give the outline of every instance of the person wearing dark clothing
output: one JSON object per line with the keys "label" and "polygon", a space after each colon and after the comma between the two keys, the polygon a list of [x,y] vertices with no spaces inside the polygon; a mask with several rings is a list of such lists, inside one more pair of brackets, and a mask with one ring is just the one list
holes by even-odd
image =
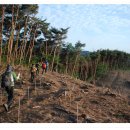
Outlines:
{"label": "person wearing dark clothing", "polygon": [[45,72],[49,71],[48,70],[49,64],[47,60],[45,60],[46,67]]}
{"label": "person wearing dark clothing", "polygon": [[5,73],[2,74],[2,76],[1,87],[4,88],[8,95],[8,99],[6,104],[3,104],[3,105],[5,108],[7,112],[8,110],[12,104],[13,103],[14,91],[14,87],[15,81],[17,81],[19,79],[20,75],[19,73],[17,77],[15,73],[13,70],[12,66],[8,65],[6,70]]}
{"label": "person wearing dark clothing", "polygon": [[36,71],[36,75],[38,75],[39,74],[40,64],[38,63],[35,65],[37,70]]}
{"label": "person wearing dark clothing", "polygon": [[[6,87],[5,90],[7,92],[8,96],[7,106],[6,107],[8,106],[9,109],[10,107],[11,106],[13,102],[14,94],[13,87],[8,88],[10,87]],[[5,103],[4,106],[6,105]],[[7,109],[7,111],[8,111],[8,110]]]}

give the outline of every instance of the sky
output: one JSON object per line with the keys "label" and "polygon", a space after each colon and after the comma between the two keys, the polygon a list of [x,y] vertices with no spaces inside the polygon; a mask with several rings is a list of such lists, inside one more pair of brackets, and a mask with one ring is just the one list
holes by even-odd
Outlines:
{"label": "sky", "polygon": [[45,5],[40,4],[39,6],[39,10],[38,17],[43,19],[47,19],[47,22],[51,23],[50,24],[50,26],[58,28],[65,28],[70,27],[70,28],[68,32],[66,42],[70,42],[74,44],[78,41],[82,41],[81,42],[86,44],[86,46],[83,50],[91,51],[95,51],[99,49],[109,49],[113,50],[116,49],[130,53],[130,5],[120,4],[116,4],[112,5],[108,4],[107,5],[99,4],[65,4],[67,5],[59,4],[43,4]]}

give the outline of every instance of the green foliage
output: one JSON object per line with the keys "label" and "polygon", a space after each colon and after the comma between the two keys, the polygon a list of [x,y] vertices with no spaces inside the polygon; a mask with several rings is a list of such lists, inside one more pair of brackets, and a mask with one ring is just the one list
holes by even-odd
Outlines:
{"label": "green foliage", "polygon": [[35,64],[39,62],[41,59],[40,57],[36,56],[34,56],[31,61],[31,64]]}
{"label": "green foliage", "polygon": [[49,54],[46,56],[46,60],[47,59],[50,64],[53,58],[53,56]]}
{"label": "green foliage", "polygon": [[[36,15],[38,11],[38,5],[4,5],[5,10],[4,19],[3,35],[6,37],[4,43],[8,45],[8,40],[10,37],[12,29],[12,16],[14,16],[14,23],[16,22],[15,32],[14,37],[12,40],[14,41],[11,54],[15,49],[15,46],[17,42],[15,41],[18,41],[18,47],[16,49],[18,53],[18,57],[14,60],[14,64],[19,64],[21,59],[21,64],[24,65],[28,65],[28,60],[32,59],[31,60],[30,64],[40,62],[43,57],[47,59],[51,67],[53,66],[52,71],[53,69],[61,73],[66,72],[73,75],[74,77],[79,78],[85,80],[87,79],[91,81],[95,78],[98,77],[100,77],[107,73],[109,69],[122,69],[126,70],[130,69],[130,54],[121,51],[115,50],[100,50],[93,52],[89,52],[86,56],[82,55],[81,56],[82,49],[86,44],[79,41],[74,45],[71,43],[66,43],[65,44],[64,39],[66,39],[69,28],[60,28],[58,29],[54,27],[50,27],[50,23],[48,23],[46,19],[44,20],[36,17]],[[2,58],[2,62],[6,64],[7,57],[8,53],[8,49],[7,48],[3,46],[3,51]],[[24,44],[26,44],[25,53],[26,56],[24,56],[21,58],[22,54],[20,50]],[[2,16],[2,5],[0,5],[1,10],[0,11],[0,20]],[[18,15],[17,22],[16,20],[17,12],[18,10]],[[42,34],[44,38],[41,38]],[[95,71],[96,73],[96,77],[95,77]],[[19,39],[17,40],[17,36]],[[26,38],[28,38],[27,40],[26,42]],[[54,60],[54,64],[52,63]],[[14,9],[14,11],[11,10]],[[26,51],[29,50],[31,51]]]}
{"label": "green foliage", "polygon": [[89,76],[87,79],[87,82],[90,82],[94,80],[94,77],[93,76]]}
{"label": "green foliage", "polygon": [[7,56],[3,55],[2,58],[2,62],[5,63],[6,63],[7,59]]}
{"label": "green foliage", "polygon": [[59,73],[64,73],[65,67],[63,64],[59,63],[59,65],[58,63]]}
{"label": "green foliage", "polygon": [[105,75],[108,71],[108,65],[106,64],[98,64],[96,72],[96,77],[101,77]]}

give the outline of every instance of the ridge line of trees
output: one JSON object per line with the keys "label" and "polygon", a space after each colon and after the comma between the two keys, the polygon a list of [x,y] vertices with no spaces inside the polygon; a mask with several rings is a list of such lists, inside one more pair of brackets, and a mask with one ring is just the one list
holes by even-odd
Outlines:
{"label": "ridge line of trees", "polygon": [[121,51],[115,50],[114,51],[108,50],[99,50],[95,52],[90,52],[86,54],[82,54],[82,49],[87,44],[80,42],[82,41],[77,41],[75,45],[72,45],[72,43],[66,43],[65,40],[67,37],[67,32],[69,31],[69,27],[65,28],[59,28],[51,27],[45,18],[44,20],[35,16],[38,12],[38,5],[18,5],[0,5],[0,66],[4,63],[13,64],[13,65],[18,64],[29,64],[38,62],[42,60],[42,58],[47,58],[50,64],[50,71],[54,71],[62,73],[68,74],[75,77],[85,81],[89,79],[97,79],[95,78],[101,76],[108,71],[114,69],[128,69],[130,66],[130,54]]}

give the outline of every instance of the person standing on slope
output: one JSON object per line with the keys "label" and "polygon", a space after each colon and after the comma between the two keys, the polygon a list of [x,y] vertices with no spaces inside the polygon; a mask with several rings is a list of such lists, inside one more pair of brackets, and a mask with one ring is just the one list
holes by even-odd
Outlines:
{"label": "person standing on slope", "polygon": [[13,70],[13,67],[10,65],[8,65],[5,72],[2,74],[1,85],[2,88],[4,88],[8,95],[8,100],[6,104],[3,104],[4,107],[6,111],[8,111],[13,102],[14,92],[15,81],[17,81],[20,77],[20,72],[17,77],[16,74]]}
{"label": "person standing on slope", "polygon": [[45,72],[49,71],[48,70],[49,64],[47,58],[45,61],[46,67]]}
{"label": "person standing on slope", "polygon": [[36,66],[35,64],[37,70],[36,71],[36,75],[39,75],[39,71],[40,67],[39,61],[37,64],[36,62]]}
{"label": "person standing on slope", "polygon": [[44,60],[42,63],[42,73],[43,75],[46,71],[46,64]]}
{"label": "person standing on slope", "polygon": [[33,63],[30,71],[31,71],[31,82],[33,82],[36,77],[36,73],[37,69]]}

